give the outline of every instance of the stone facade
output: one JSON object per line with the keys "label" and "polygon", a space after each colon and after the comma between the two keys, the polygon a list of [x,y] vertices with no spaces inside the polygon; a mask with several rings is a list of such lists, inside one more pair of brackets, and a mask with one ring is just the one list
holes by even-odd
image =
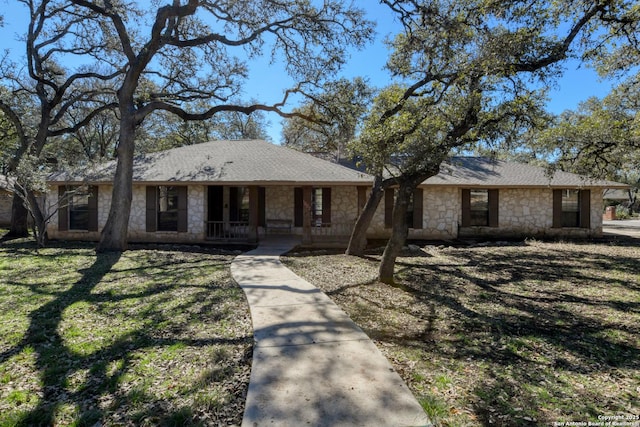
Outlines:
{"label": "stone facade", "polygon": [[[457,187],[423,188],[423,229],[409,229],[409,239],[451,239],[474,236],[487,237],[553,237],[557,236],[578,237],[596,237],[602,234],[602,213],[603,208],[602,191],[597,189],[591,189],[591,228],[552,228],[553,216],[553,190],[549,188],[539,189],[514,189],[504,188],[499,190],[499,227],[461,227],[462,205],[462,189]],[[367,235],[372,238],[389,238],[391,230],[384,227],[384,199],[377,210],[372,224]]]}
{"label": "stone facade", "polygon": [[[146,186],[138,185],[134,185],[131,213],[129,224],[129,235],[131,241],[150,242],[178,242],[193,243],[200,242],[205,240],[205,233],[206,209],[205,186],[199,185],[189,186],[187,196],[188,230],[186,233],[171,231],[166,231],[146,232]],[[105,224],[101,222],[101,227]]]}
{"label": "stone facade", "polygon": [[[549,188],[535,189],[514,189],[504,188],[499,190],[499,227],[460,227],[462,191],[459,187],[432,187],[423,189],[423,229],[409,229],[409,239],[454,239],[460,236],[506,237],[545,236],[591,237],[602,235],[602,190],[591,189],[591,229],[571,228],[552,229],[553,190]],[[180,242],[193,243],[206,241],[207,201],[207,185],[192,185],[188,187],[188,229],[187,233],[169,232],[146,232],[146,185],[134,185],[129,229],[130,240],[149,242]],[[331,227],[312,229],[311,234],[320,241],[327,241],[334,237],[343,239],[349,235],[359,213],[357,188],[353,186],[332,186]],[[294,186],[265,186],[265,218],[294,221]],[[50,237],[56,239],[98,240],[100,232],[73,231],[59,232],[57,214],[53,214],[48,228]],[[98,191],[98,226],[101,231],[108,218],[112,187],[108,185],[100,185]],[[369,238],[388,238],[391,230],[384,228],[384,199],[376,212],[368,234]],[[57,198],[58,187],[51,187],[48,198]],[[292,227],[292,234],[303,235],[302,227]],[[229,198],[229,188],[225,186],[224,199],[227,206]],[[228,207],[224,211],[224,218],[229,219]],[[259,235],[265,235],[265,229],[259,228]]]}
{"label": "stone facade", "polygon": [[292,186],[265,187],[265,219],[290,220],[293,225],[294,218],[294,187]]}
{"label": "stone facade", "polygon": [[[409,239],[452,239],[457,237],[460,212],[460,204],[459,189],[442,187],[435,189],[423,188],[423,214],[422,229],[409,228]],[[389,238],[391,230],[385,227],[385,214],[384,197],[376,212],[373,220],[368,232],[368,236],[372,238]]]}
{"label": "stone facade", "polygon": [[[357,191],[356,187],[350,186],[335,186],[331,188],[331,227],[311,230],[313,235],[336,236],[340,236],[349,235],[351,228],[358,216],[357,195]],[[265,188],[265,219],[288,220],[293,224],[294,218],[294,186],[274,186]],[[297,235],[303,235],[302,227],[293,227],[292,232]],[[260,233],[264,235],[265,230],[261,228]]]}
{"label": "stone facade", "polygon": [[591,208],[591,228],[553,228],[553,189],[548,188],[544,189],[499,189],[499,200],[498,227],[470,227],[460,228],[459,236],[513,237],[554,237],[558,236],[577,237],[593,237],[602,235],[602,218],[601,214],[603,207],[602,190],[592,189],[590,198]]}

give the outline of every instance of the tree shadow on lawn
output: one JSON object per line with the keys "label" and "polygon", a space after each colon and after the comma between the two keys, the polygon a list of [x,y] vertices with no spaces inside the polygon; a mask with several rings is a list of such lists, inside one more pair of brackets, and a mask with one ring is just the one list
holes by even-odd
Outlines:
{"label": "tree shadow on lawn", "polygon": [[[638,390],[632,385],[640,376],[640,265],[638,258],[622,256],[612,257],[573,245],[571,250],[566,248],[554,249],[538,253],[534,250],[465,250],[456,252],[457,263],[403,266],[400,274],[405,289],[434,311],[448,310],[450,319],[454,317],[453,339],[442,336],[432,344],[422,341],[429,352],[440,352],[460,361],[476,361],[492,365],[489,376],[473,390],[476,396],[475,411],[485,425],[530,425],[540,422],[552,422],[558,419],[544,419],[546,411],[564,411],[582,417],[595,418],[604,413],[629,413],[629,402],[638,399]],[[607,395],[605,388],[607,378],[614,383],[618,377],[618,396]],[[425,319],[426,333],[433,336],[433,320]]]}
{"label": "tree shadow on lawn", "polygon": [[[31,410],[14,413],[10,423],[16,425],[54,425],[56,414],[62,406],[73,407],[75,425],[92,425],[104,418],[107,414],[122,411],[121,406],[151,401],[151,404],[141,405],[135,415],[136,419],[130,420],[130,414],[121,414],[119,422],[127,423],[153,420],[154,425],[185,425],[195,423],[192,409],[187,407],[162,408],[167,403],[144,396],[144,390],[140,388],[123,389],[120,385],[128,370],[139,356],[136,352],[156,348],[170,349],[174,346],[203,348],[207,346],[218,346],[248,344],[252,341],[250,336],[234,338],[190,337],[182,324],[181,329],[159,334],[157,330],[147,330],[144,326],[153,325],[165,321],[170,315],[157,306],[171,297],[160,295],[173,285],[152,284],[141,291],[122,294],[111,292],[94,293],[96,285],[103,283],[106,275],[114,271],[114,267],[121,258],[121,253],[102,253],[96,255],[95,262],[89,267],[78,271],[83,275],[66,290],[56,294],[54,298],[29,314],[30,324],[21,342],[0,355],[0,364],[26,350],[34,355],[35,368],[39,374],[41,389],[37,406]],[[159,296],[156,304],[147,303],[145,311],[133,314],[137,317],[148,316],[141,327],[125,333],[114,332],[113,341],[95,351],[78,351],[70,347],[61,334],[64,312],[76,303],[83,302],[90,304],[90,310],[109,316],[109,312],[102,307],[105,303],[120,303],[135,299],[151,299]],[[143,270],[151,276],[161,275],[161,261],[139,268],[118,270],[121,272]],[[212,307],[223,303],[222,298],[199,300],[200,311],[210,309],[212,317],[216,314]],[[72,377],[81,372],[88,372],[87,379],[80,387],[70,387]],[[187,301],[177,306],[179,312],[188,311]],[[211,286],[202,286],[200,293],[211,293]],[[198,268],[195,264],[190,266],[184,261],[180,269]],[[35,290],[37,286],[15,283]],[[245,353],[244,358],[249,361],[251,355]],[[105,404],[105,399],[112,402]]]}
{"label": "tree shadow on lawn", "polygon": [[[464,402],[454,404],[472,408],[475,418],[484,425],[537,425],[559,421],[585,421],[603,414],[633,413],[633,405],[640,397],[640,390],[636,389],[640,376],[640,256],[634,257],[635,243],[625,242],[627,248],[612,256],[606,245],[572,244],[564,247],[551,245],[522,245],[445,249],[422,258],[411,257],[399,258],[397,265],[399,287],[394,297],[381,297],[367,289],[370,283],[352,284],[331,291],[331,296],[352,305],[355,300],[363,300],[362,307],[351,306],[351,312],[372,338],[404,348],[424,362],[423,369],[457,373],[457,379],[468,387]],[[395,322],[381,323],[372,318],[386,318]],[[410,384],[413,373],[404,377]],[[432,382],[421,386],[430,390]],[[377,266],[378,259],[373,259],[372,267]]]}

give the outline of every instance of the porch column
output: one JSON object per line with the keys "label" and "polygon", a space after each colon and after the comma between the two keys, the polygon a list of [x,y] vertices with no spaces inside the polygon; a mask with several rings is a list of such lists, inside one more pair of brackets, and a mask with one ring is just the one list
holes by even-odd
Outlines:
{"label": "porch column", "polygon": [[312,241],[311,229],[312,215],[312,187],[307,186],[303,188],[303,229],[302,244],[310,244]]}
{"label": "porch column", "polygon": [[248,239],[250,243],[258,243],[259,207],[259,190],[258,186],[248,186],[249,194],[249,214],[248,235]]}

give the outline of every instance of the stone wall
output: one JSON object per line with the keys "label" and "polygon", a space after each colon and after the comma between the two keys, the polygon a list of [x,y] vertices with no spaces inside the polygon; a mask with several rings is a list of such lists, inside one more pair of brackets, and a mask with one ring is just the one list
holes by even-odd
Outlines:
{"label": "stone wall", "polygon": [[189,220],[188,225],[188,231],[185,233],[180,233],[173,231],[166,231],[146,232],[146,186],[140,185],[134,185],[131,213],[129,224],[129,237],[130,241],[158,242],[184,242],[193,243],[205,240],[205,204],[206,200],[205,195],[205,186],[199,185],[193,185],[188,187],[187,203],[187,212]]}
{"label": "stone wall", "polygon": [[[553,213],[553,189],[499,189],[499,227],[460,227],[462,209],[461,204],[462,196],[460,187],[423,188],[423,229],[409,229],[409,239],[453,239],[459,237],[479,236],[492,237],[553,237],[557,236],[578,237],[593,237],[602,235],[602,218],[601,213],[603,209],[602,190],[591,189],[591,229],[571,228],[552,229]],[[378,208],[368,234],[369,238],[389,238],[391,229],[384,229],[384,198]]]}
{"label": "stone wall", "polygon": [[591,229],[577,228],[553,228],[553,189],[499,189],[499,215],[497,228],[487,227],[468,227],[460,229],[460,236],[514,237],[556,237],[560,236],[573,237],[593,237],[602,235],[602,218],[601,214],[603,207],[602,190],[591,189]]}
{"label": "stone wall", "polygon": [[280,186],[276,187],[265,187],[265,218],[267,219],[290,220],[293,225],[294,217],[294,186]]}
{"label": "stone wall", "polygon": [[[460,236],[512,237],[533,236],[556,236],[585,237],[600,236],[602,232],[602,215],[603,203],[601,190],[591,189],[591,229],[570,228],[552,229],[553,189],[499,189],[499,228],[475,227],[458,228],[461,221],[461,189],[453,187],[443,187],[434,189],[423,189],[423,229],[410,229],[409,239],[453,239]],[[188,186],[188,206],[189,224],[187,233],[167,232],[146,233],[146,186],[136,184],[133,188],[132,208],[129,224],[130,241],[165,242],[198,242],[206,240],[207,187],[203,185]],[[312,230],[312,234],[319,237],[344,236],[349,234],[358,214],[358,199],[356,186],[333,186],[332,191],[332,227]],[[294,220],[294,186],[274,186],[265,188],[266,203],[265,212],[267,219]],[[48,229],[50,237],[56,239],[97,240],[100,232],[72,231],[59,233],[57,213],[52,216]],[[111,185],[100,185],[98,191],[98,226],[101,231],[108,217],[112,189]],[[390,230],[384,228],[384,198],[376,212],[368,234],[368,238],[388,238]],[[58,186],[50,188],[48,201],[58,200]],[[294,227],[292,233],[302,235],[302,227]],[[259,230],[264,236],[264,229]],[[225,194],[228,201],[228,190]]]}
{"label": "stone wall", "polygon": [[[194,242],[203,241],[205,237],[205,186],[190,186],[188,192],[188,206],[189,224],[187,233],[167,232],[156,232],[150,233],[146,232],[146,185],[134,185],[129,223],[129,241],[160,242]],[[112,194],[112,185],[99,185],[98,190],[98,232],[92,232],[71,230],[64,232],[58,232],[58,218],[57,211],[52,217],[48,228],[49,236],[54,239],[95,241],[99,239],[100,233],[106,223],[108,218]],[[49,200],[56,200],[58,196],[58,186],[50,188],[48,195]]]}
{"label": "stone wall", "polygon": [[[423,229],[409,229],[409,239],[452,239],[457,237],[460,212],[460,202],[461,198],[459,189],[443,187],[435,189],[423,189]],[[370,228],[367,234],[371,238],[389,238],[391,230],[384,228],[384,217],[385,207],[383,198],[376,212]]]}
{"label": "stone wall", "polygon": [[[332,227],[323,228],[322,230],[314,230],[314,234],[329,235],[336,235],[340,236],[350,234],[350,227],[354,223],[358,214],[357,197],[357,191],[356,187],[350,186],[333,186],[331,192],[331,221]],[[265,216],[267,220],[271,219],[290,220],[293,225],[294,217],[294,186],[265,187]],[[293,227],[292,232],[297,235],[302,235],[302,227]],[[262,235],[265,230],[261,230]]]}

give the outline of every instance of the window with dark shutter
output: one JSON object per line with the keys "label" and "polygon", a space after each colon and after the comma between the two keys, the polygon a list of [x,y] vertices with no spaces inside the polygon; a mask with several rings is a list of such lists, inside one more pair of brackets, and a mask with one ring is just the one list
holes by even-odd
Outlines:
{"label": "window with dark shutter", "polygon": [[146,232],[167,231],[188,232],[188,186],[150,186],[146,188]]}
{"label": "window with dark shutter", "polygon": [[312,227],[329,227],[331,224],[331,188],[327,187],[321,188],[312,188],[311,196],[312,198],[312,214],[311,223]]}
{"label": "window with dark shutter", "polygon": [[322,227],[329,227],[331,224],[331,187],[321,188],[322,192]]}
{"label": "window with dark shutter", "polygon": [[488,227],[499,227],[499,189],[493,189],[488,191],[488,205],[489,203],[488,212]]}
{"label": "window with dark shutter", "polygon": [[98,187],[94,186],[90,186],[86,189],[79,186],[61,186],[59,189],[60,208],[58,212],[59,219],[58,223],[60,231],[67,231],[71,230],[78,231],[98,231]]}
{"label": "window with dark shutter", "polygon": [[462,189],[462,216],[461,227],[468,227],[473,226],[482,227],[499,227],[499,190],[495,189],[490,190],[484,189]]}
{"label": "window with dark shutter", "polygon": [[88,212],[88,231],[98,231],[98,186],[90,186],[89,189]]}
{"label": "window with dark shutter", "polygon": [[590,204],[591,194],[590,190],[581,190],[579,195],[580,201],[580,228],[591,228],[591,208]]}
{"label": "window with dark shutter", "polygon": [[178,187],[172,186],[159,186],[157,189],[157,231],[178,231]]}
{"label": "window with dark shutter", "polygon": [[564,189],[553,190],[553,228],[590,228],[590,218],[591,214],[590,209],[590,190]]}

